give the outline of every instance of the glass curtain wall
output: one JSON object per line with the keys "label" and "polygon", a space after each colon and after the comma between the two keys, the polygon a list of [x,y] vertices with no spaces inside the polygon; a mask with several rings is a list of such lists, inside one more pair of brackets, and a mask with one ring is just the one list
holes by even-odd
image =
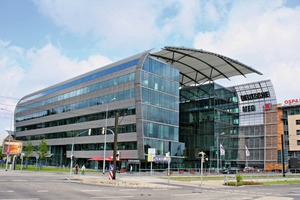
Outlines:
{"label": "glass curtain wall", "polygon": [[[180,90],[180,141],[185,143],[186,146],[185,151],[185,168],[196,168],[200,167],[200,159],[198,154],[202,151],[205,152],[208,158],[208,162],[205,161],[204,168],[215,169],[217,166],[217,158],[219,158],[219,166],[224,165],[234,165],[235,160],[237,159],[238,139],[236,136],[238,133],[238,104],[236,95],[234,91],[224,88],[216,84],[213,83],[205,85],[187,87]],[[226,152],[224,156],[218,156],[218,143],[222,143],[225,148]]]}
{"label": "glass curtain wall", "polygon": [[[148,148],[156,148],[156,155],[164,155],[171,150],[171,142],[178,142],[179,138],[178,123],[179,125],[179,70],[171,66],[148,57],[144,63],[141,75],[142,105],[143,125],[145,154],[148,154]],[[176,152],[171,152],[174,156]]]}

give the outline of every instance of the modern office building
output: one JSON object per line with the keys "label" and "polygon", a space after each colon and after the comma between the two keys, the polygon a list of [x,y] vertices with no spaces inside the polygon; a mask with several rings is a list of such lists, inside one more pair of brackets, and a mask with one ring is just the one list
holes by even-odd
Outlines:
{"label": "modern office building", "polygon": [[[184,142],[186,147],[187,153],[185,163],[189,168],[200,165],[198,151],[204,151],[208,157],[207,168],[217,170],[226,167],[238,167],[242,168],[249,166],[264,169],[274,169],[280,162],[280,157],[278,157],[278,143],[276,95],[271,80],[263,81],[245,84],[226,88],[214,83],[197,86],[184,87],[180,91],[180,141]],[[219,148],[223,149],[220,152]]]}
{"label": "modern office building", "polygon": [[283,105],[278,108],[280,117],[279,127],[280,131],[280,133],[284,135],[283,140],[285,153],[284,156],[285,160],[285,164],[288,165],[291,170],[297,170],[297,172],[300,172],[300,106],[299,99],[292,99],[290,100],[285,100]]}
{"label": "modern office building", "polygon": [[[261,74],[260,72],[237,61],[221,55],[201,50],[177,47],[166,47],[157,52],[146,51],[79,76],[28,95],[22,98],[17,105],[15,113],[15,139],[25,141],[29,140],[35,145],[39,145],[40,141],[45,138],[50,148],[51,157],[47,163],[54,165],[69,165],[72,147],[74,147],[74,154],[80,164],[86,163],[88,159],[96,156],[105,157],[112,156],[114,137],[113,133],[118,135],[117,145],[120,157],[119,167],[127,168],[128,164],[143,168],[147,167],[147,156],[149,148],[155,148],[157,155],[164,155],[170,151],[172,158],[172,166],[177,167],[185,167],[196,166],[191,162],[197,161],[197,155],[199,151],[207,151],[211,159],[210,167],[218,167],[217,165],[230,165],[245,161],[244,157],[240,155],[244,148],[243,144],[248,144],[251,154],[248,163],[262,164],[269,150],[264,150],[262,144],[269,135],[263,124],[268,118],[262,107],[266,103],[274,103],[276,98],[269,81],[230,88],[225,88],[214,83],[215,80],[253,73]],[[217,137],[227,150],[224,158],[215,154]],[[240,139],[240,128],[244,138],[250,138],[246,142]],[[108,127],[107,135],[102,133],[102,127]],[[255,126],[245,123],[246,117]],[[255,112],[252,105],[257,106]],[[87,135],[91,128],[91,136]],[[244,115],[248,112],[254,115]],[[254,147],[261,150],[254,151]],[[276,156],[272,154],[270,160]]]}
{"label": "modern office building", "polygon": [[[266,81],[263,81],[240,85],[234,87],[237,92],[239,101],[239,153],[238,164],[242,164],[245,160],[246,165],[267,170],[277,169],[281,167],[281,151],[278,147],[278,140],[280,140],[278,133],[277,103],[274,87],[269,79]],[[246,156],[247,149],[250,153]]]}

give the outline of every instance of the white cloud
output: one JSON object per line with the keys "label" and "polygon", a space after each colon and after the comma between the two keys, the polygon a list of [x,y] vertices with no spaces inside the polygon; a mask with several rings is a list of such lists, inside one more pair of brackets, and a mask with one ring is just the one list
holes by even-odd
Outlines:
{"label": "white cloud", "polygon": [[[86,35],[90,34],[97,38],[101,44],[110,47],[119,47],[123,45],[125,50],[130,45],[149,46],[155,37],[159,35],[158,27],[155,26],[155,17],[160,9],[160,6],[155,7],[155,3],[151,1],[126,1],[118,0],[113,2],[105,1],[100,2],[98,1],[77,1],[68,0],[64,1],[34,1],[41,12],[52,19],[58,26],[62,27],[66,30],[77,34]],[[133,41],[137,42],[135,45]]]}
{"label": "white cloud", "polygon": [[275,88],[278,103],[282,103],[285,98],[299,98],[299,88],[296,83],[299,83],[298,75],[300,70],[300,60],[297,58],[300,51],[300,25],[298,20],[300,17],[300,7],[291,8],[283,7],[282,1],[274,1],[274,5],[268,2],[260,1],[255,2],[243,1],[241,3],[235,4],[229,16],[227,22],[223,27],[216,31],[208,32],[199,32],[195,38],[194,45],[195,47],[222,54],[232,58],[237,59],[247,65],[251,66],[264,74],[263,76],[255,76],[251,75],[249,80],[241,78],[234,78],[230,85],[260,80],[271,79]]}
{"label": "white cloud", "polygon": [[[92,55],[86,60],[73,60],[63,55],[56,47],[51,44],[46,45],[40,49],[33,48],[27,51],[19,47],[11,45],[9,41],[0,41],[0,59],[1,83],[0,96],[1,102],[0,107],[9,110],[13,112],[19,99],[28,94],[74,77],[111,63],[110,59],[101,55]],[[0,130],[10,129],[10,122],[11,120],[10,113],[1,112]]]}
{"label": "white cloud", "polygon": [[92,55],[86,60],[81,61],[73,60],[61,54],[60,50],[50,44],[48,44],[40,49],[32,49],[28,51],[27,56],[31,67],[26,71],[26,79],[23,81],[26,81],[25,85],[31,86],[32,91],[38,90],[66,80],[103,66],[111,62],[108,58],[100,55]]}
{"label": "white cloud", "polygon": [[[205,1],[193,0],[186,1],[178,0],[167,0],[159,1],[145,0],[141,1],[137,0],[131,0],[125,1],[121,0],[107,1],[98,1],[94,0],[86,1],[74,1],[70,0],[60,1],[45,0],[41,1],[34,1],[39,11],[52,20],[58,26],[69,32],[83,37],[90,35],[96,38],[100,47],[104,47],[108,49],[131,49],[139,51],[155,47],[161,48],[161,45],[173,45],[186,46],[186,41],[192,41],[197,29],[205,29],[213,23],[221,23],[224,13],[228,13],[228,7],[226,2]],[[204,19],[207,23],[202,23]]]}

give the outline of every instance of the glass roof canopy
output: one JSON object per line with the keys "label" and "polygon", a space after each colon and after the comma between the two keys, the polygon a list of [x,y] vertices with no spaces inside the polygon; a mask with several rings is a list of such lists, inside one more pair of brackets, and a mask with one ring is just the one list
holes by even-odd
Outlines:
{"label": "glass roof canopy", "polygon": [[202,50],[181,47],[177,47],[165,46],[162,50],[150,55],[158,59],[175,66],[180,70],[180,83],[182,87],[197,84],[201,84],[214,81],[218,79],[226,78],[230,81],[230,77],[241,75],[245,77],[246,74],[255,73],[262,75],[262,73],[244,64],[230,58],[214,53]]}

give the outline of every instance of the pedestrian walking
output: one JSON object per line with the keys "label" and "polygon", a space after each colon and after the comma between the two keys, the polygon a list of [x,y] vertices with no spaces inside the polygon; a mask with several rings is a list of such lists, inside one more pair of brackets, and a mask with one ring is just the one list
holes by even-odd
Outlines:
{"label": "pedestrian walking", "polygon": [[81,174],[84,175],[85,171],[85,165],[83,165],[81,169]]}
{"label": "pedestrian walking", "polygon": [[75,174],[78,174],[78,171],[79,167],[77,163],[75,166]]}
{"label": "pedestrian walking", "polygon": [[133,169],[132,165],[130,165],[130,174],[132,174],[132,169]]}

